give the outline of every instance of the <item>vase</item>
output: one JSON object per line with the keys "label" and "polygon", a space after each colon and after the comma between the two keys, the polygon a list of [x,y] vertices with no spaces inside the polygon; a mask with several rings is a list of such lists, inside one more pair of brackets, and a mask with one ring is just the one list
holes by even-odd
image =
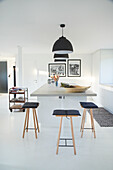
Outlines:
{"label": "vase", "polygon": [[58,81],[55,82],[56,86],[58,86]]}

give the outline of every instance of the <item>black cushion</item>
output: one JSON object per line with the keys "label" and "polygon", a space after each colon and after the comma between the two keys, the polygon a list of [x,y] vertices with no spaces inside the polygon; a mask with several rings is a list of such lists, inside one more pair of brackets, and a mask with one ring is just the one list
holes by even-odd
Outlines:
{"label": "black cushion", "polygon": [[39,105],[39,103],[37,102],[26,102],[23,106],[22,108],[37,108]]}
{"label": "black cushion", "polygon": [[81,116],[78,110],[54,110],[53,113],[53,115],[64,115],[68,116],[71,115],[76,116],[74,115],[79,116]]}
{"label": "black cushion", "polygon": [[91,109],[96,108],[97,108],[99,107],[95,104],[91,102],[80,102],[81,106],[84,108],[90,108],[88,109],[93,108]]}

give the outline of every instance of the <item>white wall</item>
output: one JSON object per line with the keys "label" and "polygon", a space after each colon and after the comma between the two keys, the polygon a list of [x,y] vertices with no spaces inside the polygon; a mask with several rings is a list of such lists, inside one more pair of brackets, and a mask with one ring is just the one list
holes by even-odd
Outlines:
{"label": "white wall", "polygon": [[16,86],[18,87],[22,87],[23,86],[22,81],[22,47],[20,46],[16,47],[18,48],[18,52],[16,56]]}
{"label": "white wall", "polygon": [[97,97],[94,98],[95,102],[99,103],[105,108],[111,112],[113,113],[113,87],[106,86],[99,83],[100,81],[100,72],[101,66],[100,68],[101,64],[101,58],[103,55],[103,52],[105,52],[104,55],[106,52],[106,54],[109,58],[109,50],[100,50],[96,51],[96,52],[92,54],[92,73],[93,83],[92,87],[93,91],[97,93]]}
{"label": "white wall", "polygon": [[8,77],[9,75],[8,80],[8,89],[12,87],[14,87],[14,79],[13,66],[15,66],[15,57],[13,58],[11,58],[7,60],[8,62]]}
{"label": "white wall", "polygon": [[22,59],[22,64],[23,62],[22,66],[23,74],[22,73],[23,79],[23,85],[24,87],[28,87],[29,93],[29,94],[31,93],[38,88],[47,82],[48,75],[47,70],[48,70],[47,63],[50,62],[51,62],[51,56],[46,54],[23,54]]}
{"label": "white wall", "polygon": [[[23,85],[24,87],[28,87],[29,91],[29,95],[31,93],[38,88],[44,84],[47,83],[48,75],[48,63],[53,63],[53,54],[23,54],[22,57],[22,66],[23,74],[22,72]],[[92,82],[91,75],[91,65],[92,59],[90,54],[85,54],[79,55],[75,54],[71,54],[69,58],[81,59],[81,77],[63,77],[59,79],[59,82],[67,82],[74,83],[82,85],[91,85],[91,80]]]}
{"label": "white wall", "polygon": [[100,83],[103,84],[109,85],[113,85],[113,50],[101,50],[101,61],[100,76]]}
{"label": "white wall", "polygon": [[81,77],[66,77],[66,81],[69,81],[70,83],[73,82],[77,84],[85,86],[93,84],[92,83],[91,72],[92,62],[92,58],[91,54],[71,54],[69,58],[72,59],[81,59]]}

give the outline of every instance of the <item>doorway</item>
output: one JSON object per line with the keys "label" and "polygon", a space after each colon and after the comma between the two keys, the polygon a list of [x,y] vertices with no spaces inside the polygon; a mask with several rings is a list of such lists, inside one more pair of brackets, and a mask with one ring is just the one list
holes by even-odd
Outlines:
{"label": "doorway", "polygon": [[7,70],[7,62],[6,61],[2,61],[1,63],[0,61],[0,93],[7,93],[8,91],[8,83]]}

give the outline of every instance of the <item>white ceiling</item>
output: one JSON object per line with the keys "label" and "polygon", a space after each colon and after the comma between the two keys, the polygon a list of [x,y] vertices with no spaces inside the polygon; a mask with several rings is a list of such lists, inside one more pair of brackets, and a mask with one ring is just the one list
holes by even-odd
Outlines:
{"label": "white ceiling", "polygon": [[0,0],[0,54],[15,54],[17,51],[17,46],[19,45],[23,47],[23,51],[27,53],[51,53],[52,46],[55,41],[61,36],[61,30],[59,26],[61,23],[65,23],[66,27],[64,31],[64,36],[72,42],[74,49],[74,53],[89,53],[101,48],[113,48],[113,0]]}

